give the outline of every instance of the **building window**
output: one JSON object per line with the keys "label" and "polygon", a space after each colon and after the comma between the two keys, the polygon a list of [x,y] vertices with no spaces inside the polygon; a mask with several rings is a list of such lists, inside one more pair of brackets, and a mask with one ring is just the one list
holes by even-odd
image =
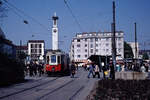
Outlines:
{"label": "building window", "polygon": [[94,50],[97,52],[98,52],[98,49]]}
{"label": "building window", "polygon": [[35,44],[35,48],[37,48],[37,45],[39,44]]}
{"label": "building window", "polygon": [[90,47],[93,48],[93,44],[91,44]]}
{"label": "building window", "polygon": [[80,44],[77,44],[77,47],[80,47]]}
{"label": "building window", "polygon": [[107,48],[109,45],[107,42],[106,44]]}
{"label": "building window", "polygon": [[98,47],[98,44],[96,44],[96,47]]}
{"label": "building window", "polygon": [[41,53],[41,49],[39,49],[39,53]]}
{"label": "building window", "polygon": [[98,41],[98,38],[95,38],[95,41]]}
{"label": "building window", "polygon": [[109,41],[109,38],[106,38],[106,41]]}
{"label": "building window", "polygon": [[31,46],[32,49],[34,47],[32,43]]}
{"label": "building window", "polygon": [[34,53],[34,49],[31,49],[31,53]]}
{"label": "building window", "polygon": [[109,49],[106,49],[106,52],[109,52]]}
{"label": "building window", "polygon": [[85,49],[85,52],[87,52],[87,49]]}
{"label": "building window", "polygon": [[87,44],[85,44],[85,47],[87,47]]}
{"label": "building window", "polygon": [[34,52],[37,53],[37,49],[35,49]]}
{"label": "building window", "polygon": [[91,49],[91,53],[93,53],[93,49]]}
{"label": "building window", "polygon": [[77,52],[80,52],[80,49],[77,49]]}
{"label": "building window", "polygon": [[41,44],[39,44],[39,48],[42,48]]}
{"label": "building window", "polygon": [[80,55],[77,55],[78,58],[80,58]]}
{"label": "building window", "polygon": [[87,42],[87,39],[85,39],[85,42]]}
{"label": "building window", "polygon": [[87,57],[87,55],[84,56]]}
{"label": "building window", "polygon": [[90,41],[93,42],[93,38],[91,38]]}
{"label": "building window", "polygon": [[80,39],[77,39],[77,42],[80,42]]}

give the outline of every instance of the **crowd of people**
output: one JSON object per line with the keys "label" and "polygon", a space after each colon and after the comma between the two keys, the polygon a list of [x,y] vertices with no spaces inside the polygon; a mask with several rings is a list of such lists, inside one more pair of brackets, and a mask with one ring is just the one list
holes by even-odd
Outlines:
{"label": "crowd of people", "polygon": [[32,77],[35,76],[40,76],[44,74],[44,64],[36,62],[35,60],[34,62],[30,62],[30,63],[26,65],[25,70],[25,75],[28,75]]}
{"label": "crowd of people", "polygon": [[[113,69],[112,64],[106,65],[103,63],[102,62],[100,67],[99,65],[94,63],[89,63],[91,64],[83,65],[82,68],[84,68],[85,71],[89,71],[88,72],[87,78],[90,78],[92,74],[92,76],[93,78],[97,77],[98,78],[102,77],[101,78],[111,77],[109,78],[113,77],[111,75],[112,68],[111,70],[112,67]],[[35,61],[33,61],[26,65],[25,70],[25,75],[28,75],[32,77],[36,76],[40,76],[44,74],[44,65],[43,63],[39,63]],[[134,70],[135,68],[135,64],[128,63],[126,64],[116,64],[116,68],[115,66],[114,71],[118,72],[123,71]],[[72,62],[71,64],[70,73],[71,78],[75,78],[74,77],[76,73],[76,70],[78,70],[78,65],[76,63]],[[139,71],[144,72],[148,72],[150,65],[149,63],[142,63],[141,67],[140,65]],[[101,77],[100,72],[104,73],[103,74]],[[137,66],[136,67],[137,69]]]}

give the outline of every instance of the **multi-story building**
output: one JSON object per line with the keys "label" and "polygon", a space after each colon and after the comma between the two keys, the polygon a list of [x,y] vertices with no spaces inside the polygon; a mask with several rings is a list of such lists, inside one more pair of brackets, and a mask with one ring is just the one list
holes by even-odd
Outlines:
{"label": "multi-story building", "polygon": [[[136,53],[135,49],[136,51],[135,46],[135,42],[126,42],[131,46],[134,57],[135,59],[136,57],[135,53]],[[136,43],[137,47],[137,58],[139,58],[139,45],[140,44]]]}
{"label": "multi-story building", "polygon": [[44,52],[45,44],[44,40],[29,40],[27,44],[28,44],[28,55],[30,58],[30,60],[34,60],[43,61],[44,59]]}
{"label": "multi-story building", "polygon": [[[25,64],[27,63],[28,60],[28,48],[27,45],[22,45],[22,46],[16,46],[16,58],[19,60],[22,58],[22,60],[24,60]],[[23,56],[23,57],[20,57]],[[23,54],[23,55],[22,55]]]}
{"label": "multi-story building", "polygon": [[[84,62],[84,60],[86,60],[92,55],[110,56],[112,55],[112,32],[91,32],[89,33],[78,33],[75,35],[77,36],[72,39],[72,41],[70,51],[70,56],[71,60],[74,60],[76,62]],[[117,33],[116,31],[116,45],[117,59],[122,58],[123,60],[124,56],[124,33],[122,31],[118,31]]]}

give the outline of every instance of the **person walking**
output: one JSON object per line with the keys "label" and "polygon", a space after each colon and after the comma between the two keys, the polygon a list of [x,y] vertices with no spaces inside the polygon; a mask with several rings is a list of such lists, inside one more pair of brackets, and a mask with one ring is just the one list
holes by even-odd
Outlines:
{"label": "person walking", "polygon": [[33,71],[35,77],[37,74],[37,65],[36,61],[34,61],[33,66]]}
{"label": "person walking", "polygon": [[96,77],[98,74],[98,78],[100,78],[100,72],[99,74],[100,69],[99,71],[99,66],[97,64],[95,67],[95,71],[94,69],[95,73],[94,77]]}
{"label": "person walking", "polygon": [[94,72],[93,74],[94,69],[94,65],[90,64],[89,67],[88,79],[89,78],[90,78],[91,73],[92,74],[94,79]]}
{"label": "person walking", "polygon": [[29,67],[29,74],[31,78],[33,75],[33,64],[34,63],[30,62]]}
{"label": "person walking", "polygon": [[73,62],[71,66],[71,78],[74,78],[75,73],[76,69],[74,62]]}
{"label": "person walking", "polygon": [[43,73],[43,66],[41,62],[38,66],[38,71],[40,77]]}
{"label": "person walking", "polygon": [[106,76],[105,72],[107,71],[107,66],[104,65],[104,62],[102,62],[102,68],[103,72],[103,76],[104,80]]}

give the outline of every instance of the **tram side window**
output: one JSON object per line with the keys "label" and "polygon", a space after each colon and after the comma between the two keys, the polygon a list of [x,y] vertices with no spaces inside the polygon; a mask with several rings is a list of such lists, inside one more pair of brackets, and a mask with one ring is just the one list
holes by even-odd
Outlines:
{"label": "tram side window", "polygon": [[60,56],[58,56],[58,64],[62,63],[61,62]]}
{"label": "tram side window", "polygon": [[47,56],[47,64],[49,64],[49,56]]}
{"label": "tram side window", "polygon": [[51,63],[56,63],[56,55],[52,55],[51,58]]}

